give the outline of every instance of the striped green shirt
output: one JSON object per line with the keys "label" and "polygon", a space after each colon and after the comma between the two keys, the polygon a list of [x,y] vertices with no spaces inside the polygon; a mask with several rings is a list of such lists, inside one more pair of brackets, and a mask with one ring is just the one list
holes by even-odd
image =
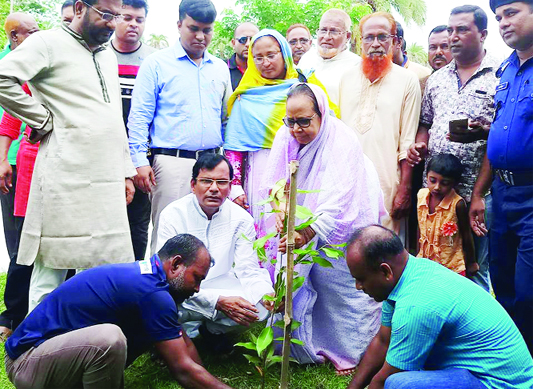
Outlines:
{"label": "striped green shirt", "polygon": [[492,296],[468,279],[457,274],[437,263],[427,259],[410,256],[401,278],[383,305],[382,324],[391,328],[391,338],[386,360],[392,366],[405,371],[428,370],[441,370],[449,368],[460,368],[467,369],[481,381],[488,389],[533,389],[533,360],[520,333],[508,314]]}

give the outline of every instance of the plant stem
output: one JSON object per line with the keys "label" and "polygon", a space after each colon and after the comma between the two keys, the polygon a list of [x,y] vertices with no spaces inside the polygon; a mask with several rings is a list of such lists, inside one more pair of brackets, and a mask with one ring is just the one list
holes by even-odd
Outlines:
{"label": "plant stem", "polygon": [[285,305],[284,326],[284,335],[282,359],[281,380],[280,389],[288,389],[289,373],[289,362],[291,343],[292,309],[292,296],[294,269],[294,261],[293,252],[295,244],[294,238],[295,226],[296,199],[297,187],[296,178],[299,164],[298,161],[290,161],[290,187],[289,192],[287,234],[287,256]]}

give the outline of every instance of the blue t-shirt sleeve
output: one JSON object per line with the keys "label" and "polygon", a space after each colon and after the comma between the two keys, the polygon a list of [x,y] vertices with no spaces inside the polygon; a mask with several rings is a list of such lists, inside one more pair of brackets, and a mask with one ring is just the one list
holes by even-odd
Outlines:
{"label": "blue t-shirt sleeve", "polygon": [[427,307],[411,307],[395,309],[391,329],[391,337],[386,359],[390,365],[404,371],[414,371],[423,369],[426,361],[438,337],[445,322],[437,312],[432,312],[428,311]]}
{"label": "blue t-shirt sleeve", "polygon": [[181,326],[178,321],[178,313],[176,304],[170,295],[167,291],[157,291],[144,297],[140,304],[140,310],[145,330],[151,338],[153,342],[157,342],[167,340],[178,338],[182,336]]}
{"label": "blue t-shirt sleeve", "polygon": [[387,300],[384,300],[382,304],[382,310],[381,323],[382,325],[387,327],[391,327],[391,323],[394,310],[394,308],[391,303]]}

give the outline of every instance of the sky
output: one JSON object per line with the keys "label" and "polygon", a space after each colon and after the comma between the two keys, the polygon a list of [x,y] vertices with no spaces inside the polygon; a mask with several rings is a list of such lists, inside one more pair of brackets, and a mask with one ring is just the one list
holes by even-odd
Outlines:
{"label": "sky", "polygon": [[[405,31],[404,36],[408,44],[415,42],[423,46],[427,51],[427,38],[430,31],[436,26],[442,24],[447,24],[448,19],[451,9],[457,6],[468,4],[477,5],[484,9],[488,16],[489,21],[488,28],[488,35],[485,48],[494,56],[502,60],[509,55],[511,51],[505,44],[500,37],[497,24],[495,20],[494,15],[489,6],[489,0],[426,0],[427,11],[426,14],[426,24],[420,28],[413,23],[409,25],[402,23]],[[146,38],[152,33],[166,35],[171,45],[179,38],[177,27],[178,11],[180,0],[148,0],[150,8],[145,33]],[[217,9],[219,16],[224,8],[233,7],[236,2],[232,0],[212,0]]]}

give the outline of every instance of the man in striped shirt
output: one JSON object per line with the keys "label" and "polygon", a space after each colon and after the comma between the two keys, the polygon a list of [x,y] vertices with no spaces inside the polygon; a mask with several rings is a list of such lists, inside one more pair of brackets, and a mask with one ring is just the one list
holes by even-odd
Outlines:
{"label": "man in striped shirt", "polygon": [[519,331],[508,314],[494,298],[480,287],[469,280],[428,259],[412,257],[404,248],[401,241],[393,232],[379,225],[373,225],[356,230],[349,242],[347,253],[347,263],[352,275],[356,280],[356,287],[383,304],[381,329],[371,343],[348,389],[363,389],[369,384],[372,389],[382,388],[393,389],[405,388],[414,389],[432,388],[475,389],[531,389],[533,385],[533,360]]}

